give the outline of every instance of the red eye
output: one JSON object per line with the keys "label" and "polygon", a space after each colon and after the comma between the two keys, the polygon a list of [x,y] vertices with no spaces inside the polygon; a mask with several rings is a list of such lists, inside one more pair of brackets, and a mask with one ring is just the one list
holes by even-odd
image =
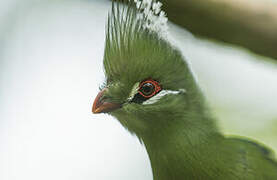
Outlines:
{"label": "red eye", "polygon": [[162,88],[161,87],[157,81],[150,79],[145,81],[144,81],[140,84],[139,89],[139,91],[138,91],[143,97],[148,98],[152,97],[153,96],[159,92],[160,92]]}

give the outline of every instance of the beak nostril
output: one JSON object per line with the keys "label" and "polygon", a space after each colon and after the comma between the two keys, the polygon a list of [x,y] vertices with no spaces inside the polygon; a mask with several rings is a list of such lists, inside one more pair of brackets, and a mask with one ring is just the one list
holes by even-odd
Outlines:
{"label": "beak nostril", "polygon": [[102,95],[99,99],[99,101],[100,103],[108,99],[108,97],[104,95]]}

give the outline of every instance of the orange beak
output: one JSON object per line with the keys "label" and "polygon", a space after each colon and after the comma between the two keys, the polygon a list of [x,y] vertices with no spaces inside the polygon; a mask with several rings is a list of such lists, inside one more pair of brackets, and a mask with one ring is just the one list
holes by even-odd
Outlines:
{"label": "orange beak", "polygon": [[110,112],[117,109],[121,107],[121,104],[109,102],[107,102],[104,100],[102,98],[104,94],[104,93],[107,89],[106,88],[104,89],[100,92],[99,93],[95,99],[93,104],[92,111],[95,114],[101,113],[105,113]]}

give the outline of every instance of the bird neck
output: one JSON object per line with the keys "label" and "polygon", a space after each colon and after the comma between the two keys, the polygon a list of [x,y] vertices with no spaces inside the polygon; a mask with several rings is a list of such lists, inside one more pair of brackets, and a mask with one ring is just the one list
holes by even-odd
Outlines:
{"label": "bird neck", "polygon": [[[193,113],[187,114],[179,119],[174,119],[174,123],[172,123],[163,129],[162,132],[156,132],[149,136],[141,137],[149,156],[151,163],[153,174],[155,180],[182,179],[185,177],[193,179],[200,177],[199,172],[205,172],[211,161],[209,149],[224,139],[222,135],[217,130],[214,124],[214,120],[205,114]],[[214,167],[215,170],[218,167]],[[196,173],[196,168],[198,172]]]}

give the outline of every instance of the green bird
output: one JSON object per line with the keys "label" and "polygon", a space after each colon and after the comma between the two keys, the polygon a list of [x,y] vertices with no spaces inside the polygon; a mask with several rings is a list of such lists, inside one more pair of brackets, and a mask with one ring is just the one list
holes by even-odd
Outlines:
{"label": "green bird", "polygon": [[146,149],[150,159],[154,180],[259,180],[277,180],[277,164],[271,151],[265,147],[255,142],[241,138],[225,137],[219,130],[216,124],[216,120],[213,116],[187,62],[180,52],[168,39],[166,33],[166,18],[164,12],[160,9],[162,4],[156,1],[136,0],[135,3],[129,3],[125,6],[113,3],[112,10],[108,18],[106,33],[106,39],[104,57],[104,66],[106,82],[95,100],[92,109],[93,113],[106,113],[116,117],[123,126],[131,133],[137,136]]}

